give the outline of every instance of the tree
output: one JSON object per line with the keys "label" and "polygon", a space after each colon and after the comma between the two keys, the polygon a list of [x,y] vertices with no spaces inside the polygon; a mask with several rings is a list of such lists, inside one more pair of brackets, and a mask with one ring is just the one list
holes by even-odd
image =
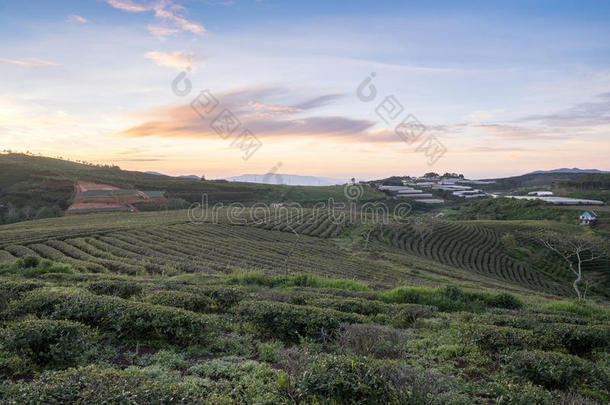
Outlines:
{"label": "tree", "polygon": [[573,235],[551,231],[543,231],[535,235],[535,239],[545,247],[561,257],[568,266],[569,270],[577,277],[572,284],[580,302],[585,298],[580,290],[579,285],[583,280],[583,265],[601,258],[607,254],[607,247],[605,242],[598,237],[590,233],[585,233]]}

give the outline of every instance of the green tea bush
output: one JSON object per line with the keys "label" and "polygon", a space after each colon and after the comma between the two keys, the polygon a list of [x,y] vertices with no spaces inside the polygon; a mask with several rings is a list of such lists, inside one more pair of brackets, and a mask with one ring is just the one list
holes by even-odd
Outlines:
{"label": "green tea bush", "polygon": [[353,298],[346,298],[342,299],[338,298],[316,298],[314,299],[306,300],[306,304],[322,308],[331,308],[342,312],[353,313],[364,315],[373,315],[381,313],[385,314],[397,309],[391,305],[376,301],[365,300]]}
{"label": "green tea bush", "polygon": [[36,365],[48,368],[63,368],[81,364],[87,357],[96,343],[97,339],[96,333],[87,326],[76,322],[61,320],[46,320],[31,318],[22,321],[12,322],[0,330],[0,349],[7,352],[14,353],[27,359]]}
{"label": "green tea bush", "polygon": [[121,298],[129,298],[135,295],[140,295],[142,291],[142,287],[138,283],[125,280],[101,280],[89,283],[86,287],[86,289],[98,295],[117,296]]}
{"label": "green tea bush", "polygon": [[190,293],[179,291],[156,291],[143,298],[143,301],[154,304],[181,308],[195,312],[210,312],[214,304],[212,299],[204,295]]}
{"label": "green tea bush", "polygon": [[597,349],[606,349],[610,348],[610,326],[606,325],[580,325],[558,324],[546,324],[538,327],[533,331],[539,342],[548,342],[548,346],[554,348],[563,348],[570,354],[581,356],[585,356]]}
{"label": "green tea bush", "polygon": [[299,378],[298,384],[304,396],[311,401],[319,401],[323,403],[398,404],[465,404],[469,403],[467,398],[452,390],[447,378],[436,372],[423,370],[410,366],[402,366],[394,362],[377,360],[366,357],[337,355],[320,355],[314,359]]}
{"label": "green tea bush", "polygon": [[480,311],[486,308],[507,308],[511,309],[521,307],[523,304],[515,297],[506,293],[498,294],[465,291],[454,286],[447,286],[440,288],[408,287],[405,286],[386,291],[382,295],[382,299],[387,302],[394,303],[409,303],[427,305],[433,306],[444,312],[465,311]]}
{"label": "green tea bush", "polygon": [[58,319],[68,319],[99,327],[114,332],[118,337],[162,339],[171,343],[182,344],[192,344],[205,343],[217,325],[217,319],[209,315],[198,314],[181,309],[125,300],[117,297],[101,296],[78,290],[59,290],[43,289],[29,293],[19,300],[11,303],[8,310],[8,315],[13,317],[31,314]]}
{"label": "green tea bush", "polygon": [[61,403],[96,404],[157,404],[192,403],[230,404],[235,402],[214,392],[213,384],[210,380],[193,377],[184,378],[177,372],[171,372],[156,368],[140,369],[133,367],[122,370],[91,365],[83,368],[72,368],[64,371],[46,372],[32,381],[0,386],[0,400],[7,404],[57,404]]}
{"label": "green tea bush", "polygon": [[589,385],[594,384],[604,388],[610,387],[610,378],[608,371],[576,356],[554,352],[534,351],[529,351],[525,350],[516,352],[510,355],[507,362],[507,366],[510,373],[527,379],[532,382],[543,386],[550,389],[559,389],[566,390],[573,387],[585,384]]}
{"label": "green tea bush", "polygon": [[513,350],[525,349],[531,347],[536,347],[536,341],[532,331],[508,327],[489,325],[472,325],[466,333],[471,342],[487,352],[496,353]]}
{"label": "green tea bush", "polygon": [[245,298],[246,294],[242,289],[234,287],[217,286],[219,287],[202,287],[187,291],[189,292],[206,295],[213,300],[214,304],[221,310],[226,310],[236,305]]}
{"label": "green tea bush", "polygon": [[37,256],[26,256],[28,257],[18,259],[12,263],[6,263],[0,264],[0,274],[16,274],[28,277],[37,277],[49,273],[72,274],[74,273],[74,269],[70,265],[61,263],[56,263],[47,259],[40,260]]}
{"label": "green tea bush", "polygon": [[322,355],[315,359],[300,378],[299,384],[305,396],[315,398],[321,401],[336,401],[340,403],[368,403],[375,404],[390,403],[396,400],[396,392],[384,374],[382,364],[376,361],[362,357],[335,355]]}
{"label": "green tea bush", "polygon": [[189,368],[188,373],[201,377],[208,378],[215,381],[220,392],[230,397],[237,403],[249,403],[264,404],[287,403],[286,399],[280,395],[282,380],[285,380],[285,375],[282,371],[278,371],[265,364],[237,357],[227,357],[207,361]]}
{"label": "green tea bush", "polygon": [[432,318],[436,311],[433,307],[424,305],[412,304],[402,304],[396,306],[396,310],[390,319],[390,324],[395,327],[411,327],[420,319]]}
{"label": "green tea bush", "polygon": [[299,336],[319,339],[326,335],[333,336],[338,332],[342,323],[363,323],[365,318],[356,314],[350,314],[330,309],[323,309],[310,306],[296,306],[284,303],[263,301],[247,301],[241,303],[236,310],[237,314],[260,329],[267,335],[276,337],[284,341],[297,341]]}
{"label": "green tea bush", "polygon": [[336,339],[336,343],[340,350],[344,350],[352,354],[366,356],[371,356],[381,358],[398,358],[405,352],[405,345],[411,336],[407,331],[394,329],[379,325],[361,324],[344,324]]}

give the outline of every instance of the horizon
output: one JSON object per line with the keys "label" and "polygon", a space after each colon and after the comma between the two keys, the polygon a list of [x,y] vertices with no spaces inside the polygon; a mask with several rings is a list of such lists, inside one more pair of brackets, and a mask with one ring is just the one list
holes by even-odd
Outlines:
{"label": "horizon", "polygon": [[[99,1],[0,3],[0,76],[7,78],[0,87],[0,128],[4,148],[103,164],[115,164],[126,170],[155,171],[174,176],[193,175],[219,178],[275,172],[318,177],[372,179],[398,175],[457,172],[474,179],[508,177],[535,171],[571,167],[610,170],[610,26],[610,3],[579,2],[488,4],[480,1],[459,5],[444,0],[431,3],[381,1],[372,6],[357,0],[348,7],[316,1],[300,4],[265,1],[204,2],[171,0],[103,0]],[[226,108],[240,123],[233,133],[221,133],[210,124]],[[431,158],[421,141],[432,138],[441,152]],[[394,129],[405,117],[411,117],[406,139]],[[203,118],[204,102],[215,100],[219,106]],[[207,89],[205,101],[199,95]]]}

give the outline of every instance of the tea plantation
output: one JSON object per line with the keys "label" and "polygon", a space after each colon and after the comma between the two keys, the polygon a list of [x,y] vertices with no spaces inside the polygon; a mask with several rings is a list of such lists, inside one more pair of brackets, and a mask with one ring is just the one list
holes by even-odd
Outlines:
{"label": "tea plantation", "polygon": [[[551,257],[546,264],[529,264],[520,228],[547,226],[541,223],[504,223],[501,227],[481,221],[438,221],[431,232],[419,233],[414,224],[395,221],[376,227],[363,221],[337,225],[327,216],[305,211],[300,222],[280,218],[273,221],[230,220],[224,210],[215,221],[192,221],[184,210],[163,213],[109,214],[39,220],[0,227],[0,403],[74,403],[169,404],[174,403],[259,404],[607,404],[610,400],[610,312],[603,294],[593,293],[592,299],[580,303],[573,301],[569,278],[562,277]],[[513,232],[517,246],[507,244],[504,235]]]}

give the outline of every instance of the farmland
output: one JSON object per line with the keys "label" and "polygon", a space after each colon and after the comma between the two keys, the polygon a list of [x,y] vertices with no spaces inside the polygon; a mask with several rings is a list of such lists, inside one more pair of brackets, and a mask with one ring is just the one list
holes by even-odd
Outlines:
{"label": "farmland", "polygon": [[[610,286],[610,268],[607,257],[585,264],[587,301],[574,301],[573,278],[566,263],[531,237],[541,232],[607,238],[602,225],[588,230],[575,224],[578,211],[546,207],[534,202],[488,200],[458,205],[440,216],[414,205],[408,214],[379,217],[374,210],[364,210],[364,202],[383,201],[392,209],[400,205],[365,187],[357,216],[345,206],[319,208],[319,202],[345,198],[343,187],[298,187],[230,184],[153,176],[66,162],[61,177],[79,192],[66,198],[74,210],[89,208],[77,204],[96,204],[95,213],[21,221],[0,226],[0,400],[4,403],[173,403],[316,404],[320,403],[417,404],[601,404],[609,402],[610,314],[607,303]],[[37,175],[4,189],[4,199],[30,194]],[[112,212],[130,206],[133,200],[167,200],[168,204],[136,203],[134,212]],[[183,189],[197,205],[179,201]],[[264,202],[286,202],[270,209]],[[195,193],[204,192],[210,205]]]}
{"label": "farmland", "polygon": [[[0,228],[0,283],[3,323],[0,339],[0,372],[4,381],[0,394],[4,402],[114,402],[151,403],[165,397],[167,402],[258,403],[311,403],[331,399],[346,403],[604,403],[609,399],[607,362],[610,339],[610,312],[602,305],[572,303],[568,280],[548,270],[556,261],[538,268],[516,259],[501,241],[502,233],[545,224],[538,222],[455,221],[437,220],[424,234],[414,223],[395,222],[373,226],[365,220],[338,224],[328,213],[305,210],[293,215],[282,209],[264,221],[247,208],[237,216],[222,208],[216,216],[197,221],[187,210],[128,214],[105,213],[21,222]],[[546,364],[562,364],[560,374],[547,374]],[[587,382],[579,382],[576,375],[587,375]]]}

